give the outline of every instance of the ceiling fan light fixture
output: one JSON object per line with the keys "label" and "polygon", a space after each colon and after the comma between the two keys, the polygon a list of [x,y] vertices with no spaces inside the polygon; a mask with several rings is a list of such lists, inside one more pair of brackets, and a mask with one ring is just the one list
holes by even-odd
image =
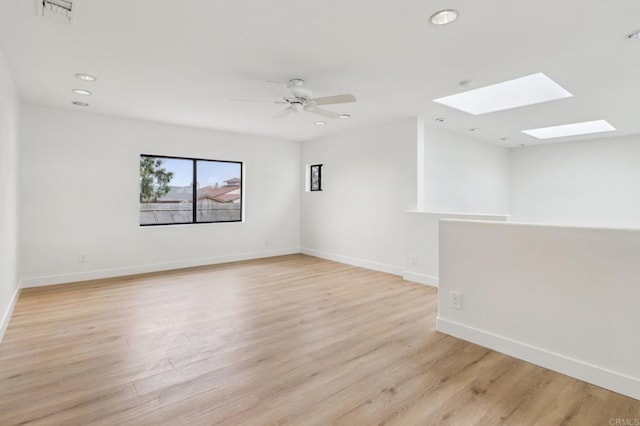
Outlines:
{"label": "ceiling fan light fixture", "polygon": [[430,17],[430,22],[435,25],[445,25],[450,23],[454,21],[458,18],[458,12],[453,9],[445,9],[447,10],[442,10],[435,13]]}
{"label": "ceiling fan light fixture", "polygon": [[294,112],[300,112],[304,111],[304,104],[300,102],[291,102],[291,110]]}

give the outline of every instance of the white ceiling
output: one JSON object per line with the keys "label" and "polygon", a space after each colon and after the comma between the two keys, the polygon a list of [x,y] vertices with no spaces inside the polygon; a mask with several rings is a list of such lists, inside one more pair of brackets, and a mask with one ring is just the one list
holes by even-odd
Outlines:
{"label": "white ceiling", "polygon": [[[637,112],[640,96],[640,42],[625,39],[625,35],[640,28],[640,0],[560,0],[513,1],[429,0],[330,0],[316,1],[294,0],[79,0],[75,25],[69,26],[36,16],[35,0],[3,0],[0,4],[0,39],[24,102],[66,108],[82,108],[71,105],[71,100],[87,100],[71,93],[73,87],[93,90],[88,111],[185,125],[302,140],[408,116],[424,116],[426,123],[482,140],[513,146],[542,143],[520,130],[600,119],[608,120],[618,131],[606,134],[558,139],[562,141],[640,134],[640,121]],[[457,83],[471,79],[475,88],[536,73],[541,71],[572,93],[575,97],[517,109],[474,116],[433,103],[433,99],[464,91]],[[292,114],[281,121],[272,118],[283,106],[266,103],[230,102],[236,98],[274,100],[282,95],[282,89],[268,80],[286,81],[292,78],[302,78],[318,97],[352,92],[360,102],[326,108],[353,115],[351,120],[333,120],[323,127],[313,125],[317,117],[308,113]],[[456,8],[461,17],[449,26],[433,26],[428,21],[429,15],[444,8]],[[86,84],[72,77],[76,72],[96,75],[100,81]],[[445,123],[436,124],[437,117],[445,117]]]}

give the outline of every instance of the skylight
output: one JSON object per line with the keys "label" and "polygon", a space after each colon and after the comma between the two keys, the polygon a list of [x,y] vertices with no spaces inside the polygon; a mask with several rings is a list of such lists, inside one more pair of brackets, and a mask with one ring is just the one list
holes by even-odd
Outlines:
{"label": "skylight", "polygon": [[505,110],[574,96],[543,73],[537,73],[531,75],[484,87],[437,99],[433,101],[474,115],[476,115]]}
{"label": "skylight", "polygon": [[605,120],[596,120],[594,121],[584,122],[564,125],[542,128],[521,131],[524,133],[539,139],[546,139],[589,134],[613,131],[617,130]]}

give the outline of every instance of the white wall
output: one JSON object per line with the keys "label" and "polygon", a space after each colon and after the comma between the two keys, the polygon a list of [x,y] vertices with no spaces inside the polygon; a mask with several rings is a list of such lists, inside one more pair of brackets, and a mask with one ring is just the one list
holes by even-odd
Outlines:
{"label": "white wall", "polygon": [[[483,222],[443,221],[440,226],[440,276],[438,330],[491,348],[597,385],[640,399],[640,364],[637,357],[640,352],[638,304],[640,297],[640,230],[622,230],[510,224]],[[450,291],[462,291],[462,310],[456,310],[449,306]]]}
{"label": "white wall", "polygon": [[438,213],[414,211],[405,213],[405,232],[404,236],[405,246],[405,252],[403,278],[410,281],[437,287],[439,282],[439,225],[441,220],[451,219],[466,220],[507,221],[509,216],[503,215],[471,215],[447,213]]}
{"label": "white wall", "polygon": [[512,149],[510,153],[511,213],[513,221],[537,223],[636,228],[640,228],[640,137],[631,137],[552,144]]}
{"label": "white wall", "polygon": [[17,263],[18,241],[17,233],[18,209],[17,189],[18,183],[18,135],[19,101],[4,54],[0,48],[0,341],[8,323],[13,305],[17,296],[18,286]]}
{"label": "white wall", "polygon": [[[120,275],[288,253],[299,252],[300,183],[299,178],[299,143],[109,117],[83,112],[28,106],[23,109],[20,152],[20,200],[21,204],[20,249],[22,285],[30,286]],[[139,227],[138,199],[139,157],[141,153],[241,161],[245,163],[245,223],[233,223]],[[86,263],[78,262],[81,251],[87,255]]]}
{"label": "white wall", "polygon": [[303,192],[302,203],[302,246],[305,253],[400,275],[403,268],[404,246],[404,211],[416,208],[416,157],[418,130],[418,120],[414,118],[306,142],[302,146],[302,165],[323,163],[323,192]]}
{"label": "white wall", "polygon": [[509,173],[508,152],[506,148],[456,135],[431,127],[424,127],[424,210],[428,211],[473,214],[507,214],[509,205]]}

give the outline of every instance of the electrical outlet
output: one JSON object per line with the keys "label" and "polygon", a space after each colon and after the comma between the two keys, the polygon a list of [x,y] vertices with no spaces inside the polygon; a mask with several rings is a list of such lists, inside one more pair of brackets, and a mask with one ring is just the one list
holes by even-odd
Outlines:
{"label": "electrical outlet", "polygon": [[450,307],[456,309],[462,309],[462,292],[452,291],[450,293]]}
{"label": "electrical outlet", "polygon": [[415,255],[411,255],[410,258],[411,265],[417,265],[417,256]]}
{"label": "electrical outlet", "polygon": [[86,253],[80,253],[79,256],[79,262],[83,263],[87,261],[87,258]]}

